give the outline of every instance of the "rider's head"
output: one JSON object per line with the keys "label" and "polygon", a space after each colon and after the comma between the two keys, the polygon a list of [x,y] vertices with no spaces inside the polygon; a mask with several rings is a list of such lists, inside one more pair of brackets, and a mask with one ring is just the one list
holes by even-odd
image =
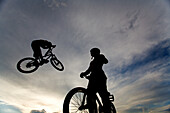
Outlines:
{"label": "rider's head", "polygon": [[96,48],[92,48],[90,51],[92,57],[96,57],[96,56],[100,55],[100,49]]}

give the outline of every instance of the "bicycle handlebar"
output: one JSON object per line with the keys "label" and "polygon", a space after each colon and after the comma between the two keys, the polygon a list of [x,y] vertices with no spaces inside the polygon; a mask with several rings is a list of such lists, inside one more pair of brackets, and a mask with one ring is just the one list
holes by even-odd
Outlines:
{"label": "bicycle handlebar", "polygon": [[56,45],[51,45],[46,52],[43,57],[45,57],[49,55],[51,52],[52,54],[52,49],[56,47]]}
{"label": "bicycle handlebar", "polygon": [[56,45],[52,45],[47,49],[50,50],[51,50],[56,47]]}
{"label": "bicycle handlebar", "polygon": [[53,48],[54,48],[57,46],[55,45],[50,46]]}

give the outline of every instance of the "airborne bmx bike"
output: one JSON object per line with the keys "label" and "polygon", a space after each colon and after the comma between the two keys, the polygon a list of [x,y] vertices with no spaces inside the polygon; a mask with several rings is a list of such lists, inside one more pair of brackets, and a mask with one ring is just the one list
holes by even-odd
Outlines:
{"label": "airborne bmx bike", "polygon": [[[86,89],[82,87],[76,87],[69,91],[65,98],[63,106],[63,113],[89,113],[88,107],[87,104],[87,89]],[[103,106],[101,100],[100,100],[98,95],[96,93],[96,95],[95,99],[98,107],[97,109],[97,113],[104,113]],[[111,108],[111,113],[116,113],[116,110],[114,104],[112,102],[114,101],[114,97],[115,96],[111,95],[109,97]]]}
{"label": "airborne bmx bike", "polygon": [[[27,57],[22,59],[17,63],[17,68],[20,72],[25,73],[31,73],[35,71],[40,67],[38,66],[41,66],[46,63],[41,64],[43,63],[39,63],[41,62],[41,59],[36,59],[32,57]],[[54,68],[60,71],[63,71],[64,70],[64,66],[63,65],[58,59],[52,51],[54,47],[55,48],[56,46],[54,45],[50,47],[47,51],[43,57],[43,59],[47,59],[46,60],[50,59],[50,62]]]}

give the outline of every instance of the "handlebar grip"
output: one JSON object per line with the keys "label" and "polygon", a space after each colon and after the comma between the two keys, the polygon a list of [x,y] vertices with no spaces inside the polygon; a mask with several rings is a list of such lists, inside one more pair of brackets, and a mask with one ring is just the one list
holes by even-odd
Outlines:
{"label": "handlebar grip", "polygon": [[54,48],[57,46],[55,45],[50,46]]}

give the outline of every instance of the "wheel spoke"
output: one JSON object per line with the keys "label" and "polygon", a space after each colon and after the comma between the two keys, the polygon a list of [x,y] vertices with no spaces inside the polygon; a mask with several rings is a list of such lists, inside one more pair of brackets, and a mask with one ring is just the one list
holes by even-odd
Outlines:
{"label": "wheel spoke", "polygon": [[[89,113],[88,110],[89,109],[79,109],[82,104],[83,98],[85,94],[85,89],[80,88],[76,88],[72,91],[69,92],[72,93],[68,95],[70,95],[69,99],[70,97],[70,101],[67,100],[66,102],[70,102],[68,104],[68,108],[67,106],[63,108],[68,109],[68,111],[66,112],[71,113]],[[85,101],[84,104],[87,104],[85,102],[87,101]]]}

